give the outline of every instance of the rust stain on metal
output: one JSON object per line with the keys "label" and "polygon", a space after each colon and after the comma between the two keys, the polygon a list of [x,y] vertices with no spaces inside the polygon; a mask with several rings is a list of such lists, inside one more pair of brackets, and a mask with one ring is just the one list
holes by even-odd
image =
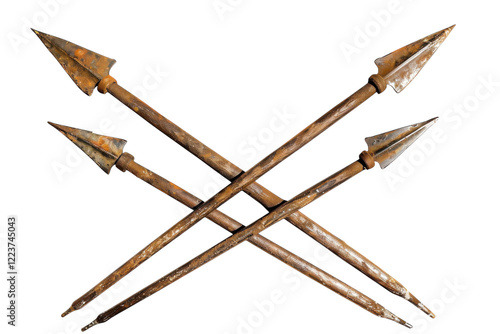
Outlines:
{"label": "rust stain on metal", "polygon": [[81,47],[65,40],[32,29],[52,54],[58,61],[79,88],[86,94],[90,96],[101,79],[108,75],[111,68],[116,61]]}
{"label": "rust stain on metal", "polygon": [[373,156],[373,159],[379,163],[382,169],[386,168],[391,163],[401,154],[421,135],[439,119],[437,117],[427,121],[409,126],[400,128],[380,135],[366,138],[365,140],[369,148],[368,152]]}
{"label": "rust stain on metal", "polygon": [[[206,146],[161,115],[142,101],[128,92],[116,83],[109,87],[110,93],[151,124],[199,158],[226,178],[232,181],[243,174],[242,170]],[[109,69],[115,61],[92,52],[93,51],[84,52],[74,44],[46,34],[36,32],[40,38],[77,84],[89,96],[96,84],[95,79],[106,77],[109,73]],[[393,293],[405,297],[406,289],[386,273],[355,250],[300,212],[295,212],[286,219],[346,261]],[[365,100],[376,92],[382,93],[386,84],[384,78],[372,76],[369,83],[338,106],[329,112],[329,117],[322,116],[315,125],[319,126],[333,118],[339,119],[361,102]],[[249,183],[242,189],[269,210],[279,205],[283,200],[257,183]],[[92,65],[87,68],[83,64],[92,64],[82,58],[93,58],[103,57],[100,67],[105,69],[96,75]],[[273,156],[263,165],[267,168],[280,159],[280,153]],[[294,139],[287,144],[301,146],[304,142]],[[393,66],[408,66],[407,63],[402,62]],[[88,77],[90,81],[85,84],[80,83]],[[305,138],[311,140],[310,136],[306,134]],[[406,52],[413,52],[410,48]],[[58,45],[54,49],[54,44]]]}
{"label": "rust stain on metal", "polygon": [[61,125],[50,122],[48,123],[58,130],[82,150],[105,172],[109,174],[112,168],[122,153],[127,140],[95,134],[91,132]]}
{"label": "rust stain on metal", "polygon": [[416,76],[448,36],[455,26],[455,25],[437,32],[410,44],[391,53],[386,56],[377,59],[375,62],[379,70],[378,74],[386,80],[387,84],[393,87],[396,92],[401,92]]}
{"label": "rust stain on metal", "polygon": [[[364,158],[367,154],[361,154],[360,160],[356,161],[299,194],[290,200],[283,203],[263,217],[224,240],[148,286],[101,314],[93,321],[82,329],[84,331],[97,324],[105,322],[193,271],[246,240],[258,235],[262,231],[307,205],[366,169],[367,162]],[[366,300],[361,293],[353,289],[347,289],[343,285],[338,293],[366,309],[370,311],[374,311],[372,302]],[[399,146],[395,146],[390,135],[394,130],[375,137],[388,139],[378,144],[380,151],[399,150]],[[400,141],[407,147],[415,141],[415,135],[414,126],[405,127]],[[397,322],[407,327],[412,327],[408,323],[385,310],[382,314],[373,312],[378,315]],[[384,162],[382,156],[377,160],[381,166]],[[421,135],[424,131],[419,131],[417,136]],[[383,156],[392,158],[391,154]],[[404,143],[407,139],[409,144]]]}

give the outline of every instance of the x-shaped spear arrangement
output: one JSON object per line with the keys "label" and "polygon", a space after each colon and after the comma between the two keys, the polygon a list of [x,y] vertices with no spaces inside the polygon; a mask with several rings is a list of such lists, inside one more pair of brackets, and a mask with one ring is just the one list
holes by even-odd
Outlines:
{"label": "x-shaped spear arrangement", "polygon": [[[288,203],[254,181],[313,139],[341,118],[377,92],[382,93],[389,84],[396,92],[400,92],[409,84],[446,38],[454,26],[437,32],[393,52],[375,61],[379,72],[371,76],[368,83],[249,170],[246,173],[161,115],[142,101],[118,85],[115,79],[109,75],[109,71],[115,60],[103,56],[57,37],[34,31],[82,91],[90,96],[96,86],[101,93],[110,93],[151,124],[231,181],[231,184],[207,201],[196,206],[195,210],[156,239],[128,261],[81,297],[76,300],[63,316],[84,306],[200,220],[213,214],[217,208],[242,190],[258,201],[272,213],[279,207]],[[377,266],[322,227],[298,211],[297,208],[279,219],[286,218],[291,223],[388,290],[410,301],[432,317],[433,313],[421,303],[403,286]],[[109,173],[114,157],[107,157],[101,167]]]}
{"label": "x-shaped spear arrangement", "polygon": [[[257,234],[315,200],[365,169],[371,169],[377,161],[383,169],[394,160],[438,119],[431,120],[395,130],[372,137],[366,138],[369,149],[360,153],[360,159],[296,196],[288,202],[284,202],[269,213],[249,226],[245,227],[219,211],[212,212],[208,218],[233,233],[232,236],[173,271],[100,315],[92,322],[81,330],[84,331],[97,324],[105,322],[130,307],[179,279],[235,246],[247,240],[287,264],[379,317],[389,319],[410,328],[412,326],[365,295],[297,256]],[[132,154],[122,152],[126,140],[99,135],[87,131],[50,123],[87,154],[104,170],[108,172],[115,165],[123,172],[127,171],[184,204],[194,209],[203,202],[179,187],[135,162]]]}

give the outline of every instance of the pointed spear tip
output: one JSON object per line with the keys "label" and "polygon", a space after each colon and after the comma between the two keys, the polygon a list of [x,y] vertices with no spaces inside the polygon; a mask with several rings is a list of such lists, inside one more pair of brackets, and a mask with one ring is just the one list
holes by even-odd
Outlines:
{"label": "pointed spear tip", "polygon": [[64,126],[48,121],[47,122],[47,123],[55,128],[60,131],[62,131],[62,127]]}
{"label": "pointed spear tip", "polygon": [[32,30],[39,38],[48,50],[52,54],[74,82],[86,95],[90,96],[98,84],[104,77],[108,76],[111,68],[116,62],[116,60],[104,56],[58,37],[41,32],[32,28]]}
{"label": "pointed spear tip", "polygon": [[51,37],[51,35],[44,33],[33,28],[30,28],[41,41],[48,47],[50,47],[47,45],[48,41],[48,37]]}
{"label": "pointed spear tip", "polygon": [[396,159],[410,146],[430,127],[438,121],[438,116],[429,120],[404,127],[367,138],[365,140],[368,146],[368,151],[372,156],[375,161],[379,163],[380,167],[383,169],[389,165]]}
{"label": "pointed spear tip", "polygon": [[80,129],[73,128],[55,123],[48,121],[47,123],[53,127],[71,140],[72,139],[68,136],[76,137],[75,134],[76,131]]}
{"label": "pointed spear tip", "polygon": [[33,28],[29,28],[38,36],[36,37],[43,38],[41,37],[46,36],[48,35],[44,33]]}
{"label": "pointed spear tip", "polygon": [[374,60],[378,68],[378,74],[384,78],[387,85],[391,86],[398,93],[404,90],[409,84],[418,74],[432,56],[448,36],[455,26],[455,25],[429,35],[406,46],[398,49],[387,55]]}
{"label": "pointed spear tip", "polygon": [[119,138],[105,136],[93,133],[93,132],[84,130],[61,125],[51,122],[47,122],[59,131],[83,151],[105,172],[109,174],[112,168],[123,152],[123,149],[127,141]]}
{"label": "pointed spear tip", "polygon": [[439,117],[435,117],[430,119],[429,120],[422,123],[423,125],[424,126],[429,127],[436,123],[439,119]]}

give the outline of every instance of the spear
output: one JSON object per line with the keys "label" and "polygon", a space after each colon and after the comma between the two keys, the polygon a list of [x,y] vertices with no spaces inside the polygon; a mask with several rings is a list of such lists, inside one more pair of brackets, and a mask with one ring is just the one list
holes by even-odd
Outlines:
{"label": "spear", "polygon": [[[33,30],[81,90],[88,95],[91,95],[95,87],[103,94],[108,92],[162,132],[182,146],[229,180],[233,180],[244,172],[243,171],[157,112],[152,108],[123,88],[108,74],[115,60],[103,56],[65,40]],[[402,91],[417,74],[450,33],[454,26],[452,26],[421,39],[376,60],[379,73],[370,77],[368,84],[329,112],[332,121],[341,117],[375,93],[384,91],[388,83],[398,92]],[[292,224],[391,292],[408,300],[430,315],[434,315],[426,308],[398,282],[384,272],[365,257],[303,214],[298,211],[286,218]],[[282,203],[282,199],[257,183],[251,183],[243,190],[269,210]],[[111,285],[103,285],[92,294],[76,300],[69,309],[62,314],[62,317],[73,311],[81,308],[108,288]],[[141,261],[134,262],[132,258],[128,263],[134,265],[122,267],[129,271],[142,263]],[[128,273],[123,271],[115,272],[117,279],[112,284]],[[189,227],[185,225],[176,235],[170,235],[173,239]],[[167,244],[171,239],[164,239]]]}
{"label": "spear", "polygon": [[[135,162],[133,155],[123,151],[126,140],[95,134],[89,131],[79,129],[48,122],[81,149],[102,169],[108,174],[114,165],[123,172],[128,171],[140,179],[192,209],[204,202],[198,198],[176,185]],[[260,235],[256,234],[248,238],[249,242],[288,265],[340,295],[348,299],[377,316],[389,319],[411,328],[409,324],[370,298],[324,271],[289,251]],[[206,217],[233,234],[246,227],[220,211],[216,210]]]}
{"label": "spear", "polygon": [[361,153],[358,160],[354,162],[296,196],[289,201],[283,203],[269,213],[188,262],[126,299],[101,314],[93,321],[81,329],[84,331],[96,325],[107,321],[127,309],[157,292],[246,240],[256,235],[280,220],[317,199],[364,170],[373,168],[377,161],[382,169],[386,167],[393,161],[433,124],[437,121],[437,117],[425,122],[419,123],[367,138],[368,150]]}

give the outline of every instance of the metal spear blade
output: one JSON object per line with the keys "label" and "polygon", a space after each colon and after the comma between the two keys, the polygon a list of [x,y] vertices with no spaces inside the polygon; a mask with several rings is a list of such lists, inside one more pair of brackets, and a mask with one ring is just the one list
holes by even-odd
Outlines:
{"label": "metal spear blade", "polygon": [[[116,61],[91,51],[65,40],[34,30],[33,30],[81,90],[88,95],[91,95],[95,87],[101,79],[108,75],[110,69]],[[384,57],[378,58],[375,62],[379,70],[378,74],[385,78],[387,84],[393,87],[396,92],[401,92],[414,78],[443,42],[454,27],[455,26],[451,26],[408,45],[389,54]]]}
{"label": "metal spear blade", "polygon": [[127,141],[122,139],[95,134],[89,131],[83,130],[48,122],[51,125],[58,130],[83,151],[105,172],[109,174],[114,165],[123,152],[123,149]]}
{"label": "metal spear blade", "polygon": [[395,130],[384,133],[371,137],[365,139],[369,149],[368,152],[372,155],[374,160],[378,162],[381,168],[384,169],[396,159],[411,145],[431,126],[439,119],[437,117],[427,121],[400,128]]}
{"label": "metal spear blade", "polygon": [[397,93],[401,92],[418,74],[439,47],[444,41],[455,26],[455,25],[437,32],[410,44],[374,61],[380,71],[377,73],[383,77],[388,85],[392,86]]}
{"label": "metal spear blade", "polygon": [[108,75],[111,68],[117,61],[106,57],[67,41],[32,29],[72,79],[83,92],[90,96],[99,81]]}

